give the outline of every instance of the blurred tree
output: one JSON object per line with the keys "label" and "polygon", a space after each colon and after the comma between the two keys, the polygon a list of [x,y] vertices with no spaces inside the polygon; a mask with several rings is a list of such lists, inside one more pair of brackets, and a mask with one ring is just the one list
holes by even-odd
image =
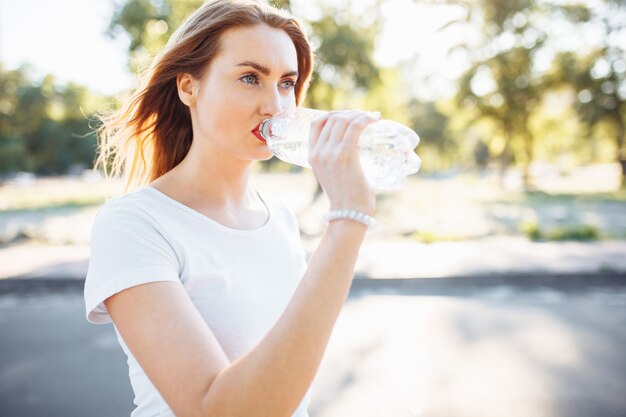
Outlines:
{"label": "blurred tree", "polygon": [[600,43],[593,50],[586,52],[569,51],[558,54],[555,60],[552,71],[547,77],[550,83],[558,85],[569,84],[575,91],[576,95],[575,108],[581,120],[589,128],[589,137],[595,127],[604,124],[614,140],[617,160],[621,167],[621,186],[626,188],[626,46],[623,42],[623,38],[626,33],[626,1],[604,0],[599,8],[580,5],[575,9],[576,15],[581,21],[585,21],[601,32]]}
{"label": "blurred tree", "polygon": [[82,87],[72,84],[62,87],[55,85],[53,77],[48,75],[40,82],[33,81],[29,75],[29,67],[23,67],[7,72],[0,65],[0,174],[22,171],[30,171],[41,175],[66,173],[73,166],[91,167],[95,154],[95,138],[89,126],[88,115],[94,111],[99,98],[91,104],[95,97]]}
{"label": "blurred tree", "polygon": [[573,104],[575,99],[575,94],[569,86],[551,88],[543,93],[541,101],[533,112],[530,122],[530,128],[536,136],[542,138],[536,142],[534,153],[537,160],[558,165],[560,173],[569,173],[576,165],[611,161],[612,154],[607,159],[607,140],[603,137],[597,136],[591,137],[577,117]]}
{"label": "blurred tree", "polygon": [[160,51],[174,31],[186,17],[202,4],[203,0],[124,0],[115,2],[114,12],[107,31],[108,35],[113,38],[126,34],[130,41],[128,49],[129,53],[129,67],[133,73],[139,73],[147,67],[153,56]]}
{"label": "blurred tree", "polygon": [[289,0],[271,0],[269,3],[276,7],[288,10],[291,10],[291,1]]}
{"label": "blurred tree", "polygon": [[529,167],[533,159],[534,136],[528,126],[531,114],[541,96],[544,87],[534,68],[535,55],[542,47],[546,39],[546,32],[541,28],[542,16],[549,12],[540,3],[533,0],[481,0],[473,4],[461,3],[466,9],[466,18],[451,24],[482,25],[482,43],[476,47],[468,43],[459,46],[467,50],[472,63],[468,70],[462,75],[459,81],[457,100],[460,107],[477,109],[476,117],[469,123],[475,123],[484,118],[490,119],[497,128],[497,136],[490,141],[498,141],[498,145],[491,144],[490,148],[499,147],[500,168],[502,175],[512,162],[522,163],[524,184],[527,188],[531,186]]}
{"label": "blurred tree", "polygon": [[346,3],[342,6],[326,7],[321,8],[321,17],[308,23],[311,27],[311,43],[315,46],[316,64],[307,98],[307,105],[314,108],[325,109],[346,108],[355,95],[363,95],[381,83],[380,70],[374,60],[375,39],[380,28],[380,17],[376,12],[379,8],[374,4],[369,11],[369,18],[365,19],[352,13]]}
{"label": "blurred tree", "polygon": [[[460,45],[471,58],[472,65],[460,79],[457,101],[462,108],[478,110],[471,124],[487,118],[497,127],[497,134],[490,141],[489,148],[498,148],[502,173],[512,161],[523,165],[525,186],[530,186],[529,165],[534,159],[535,147],[533,129],[529,129],[529,123],[544,94],[551,89],[568,83],[577,93],[576,109],[580,117],[591,129],[600,124],[611,126],[623,175],[626,171],[625,129],[626,65],[626,52],[622,42],[626,21],[625,2],[621,0],[603,0],[593,7],[587,3],[528,0],[481,0],[471,3],[449,0],[466,8],[466,17],[450,24],[481,25],[482,41],[477,45],[466,43]],[[576,50],[558,53],[553,70],[547,75],[538,69],[538,55],[543,52],[545,57],[559,48],[550,41],[548,28],[555,23],[559,25],[572,22],[579,31],[591,25],[603,33],[592,51]]]}
{"label": "blurred tree", "polygon": [[[421,143],[418,148],[423,156],[429,155],[430,162],[425,159],[423,169],[427,170],[435,168],[439,168],[450,167],[453,157],[457,153],[458,147],[458,142],[453,139],[448,129],[449,119],[445,112],[440,109],[436,102],[426,102],[413,98],[407,104],[408,117],[411,122],[408,125],[419,134]],[[436,164],[432,163],[436,160]]]}
{"label": "blurred tree", "polygon": [[0,62],[0,174],[19,171],[25,169],[25,160],[26,150],[25,143],[22,138],[20,126],[16,125],[14,116],[18,108],[18,92],[27,82],[26,72],[22,70],[6,71]]}

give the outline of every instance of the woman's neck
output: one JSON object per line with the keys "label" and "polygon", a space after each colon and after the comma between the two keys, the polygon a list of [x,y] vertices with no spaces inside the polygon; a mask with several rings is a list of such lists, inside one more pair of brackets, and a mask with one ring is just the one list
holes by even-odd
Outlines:
{"label": "woman's neck", "polygon": [[253,199],[252,194],[248,187],[248,181],[253,161],[238,160],[215,152],[206,152],[203,156],[198,150],[190,149],[188,154],[179,165],[153,183],[157,188],[161,187],[183,200],[190,202],[199,207],[207,206],[220,207],[226,209],[245,209],[251,205]]}

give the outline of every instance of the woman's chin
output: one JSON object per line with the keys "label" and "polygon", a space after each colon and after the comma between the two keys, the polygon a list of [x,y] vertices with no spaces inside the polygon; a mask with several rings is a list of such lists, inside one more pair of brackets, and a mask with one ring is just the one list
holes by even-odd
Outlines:
{"label": "woman's chin", "polygon": [[265,161],[269,160],[274,156],[272,152],[266,147],[264,148],[266,149],[260,149],[257,153],[256,151],[253,159],[257,160],[258,161]]}
{"label": "woman's chin", "polygon": [[268,152],[268,154],[263,156],[257,159],[260,161],[266,161],[272,159],[272,158],[274,155],[270,152]]}

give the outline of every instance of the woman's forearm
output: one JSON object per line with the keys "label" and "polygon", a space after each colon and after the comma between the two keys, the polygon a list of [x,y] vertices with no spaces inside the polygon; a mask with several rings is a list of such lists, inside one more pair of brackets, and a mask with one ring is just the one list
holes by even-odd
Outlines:
{"label": "woman's forearm", "polygon": [[214,380],[207,394],[205,403],[208,416],[221,416],[290,417],[301,401],[317,372],[334,325],[349,291],[359,250],[366,231],[366,226],[349,220],[336,220],[329,225],[316,250],[309,261],[308,268],[285,311],[271,330],[254,349],[220,373]]}

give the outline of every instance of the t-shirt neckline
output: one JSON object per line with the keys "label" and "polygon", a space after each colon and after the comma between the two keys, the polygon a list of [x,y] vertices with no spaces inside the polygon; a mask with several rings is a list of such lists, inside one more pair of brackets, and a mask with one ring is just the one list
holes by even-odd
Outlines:
{"label": "t-shirt neckline", "polygon": [[252,229],[237,229],[226,226],[192,208],[176,200],[157,189],[149,185],[145,185],[138,190],[139,191],[148,189],[155,195],[159,197],[164,201],[183,210],[193,216],[205,222],[210,224],[219,229],[232,234],[249,236],[261,233],[268,228],[272,218],[272,211],[267,203],[263,198],[258,191],[254,190],[259,197],[266,208],[268,215],[264,224],[258,228]]}

